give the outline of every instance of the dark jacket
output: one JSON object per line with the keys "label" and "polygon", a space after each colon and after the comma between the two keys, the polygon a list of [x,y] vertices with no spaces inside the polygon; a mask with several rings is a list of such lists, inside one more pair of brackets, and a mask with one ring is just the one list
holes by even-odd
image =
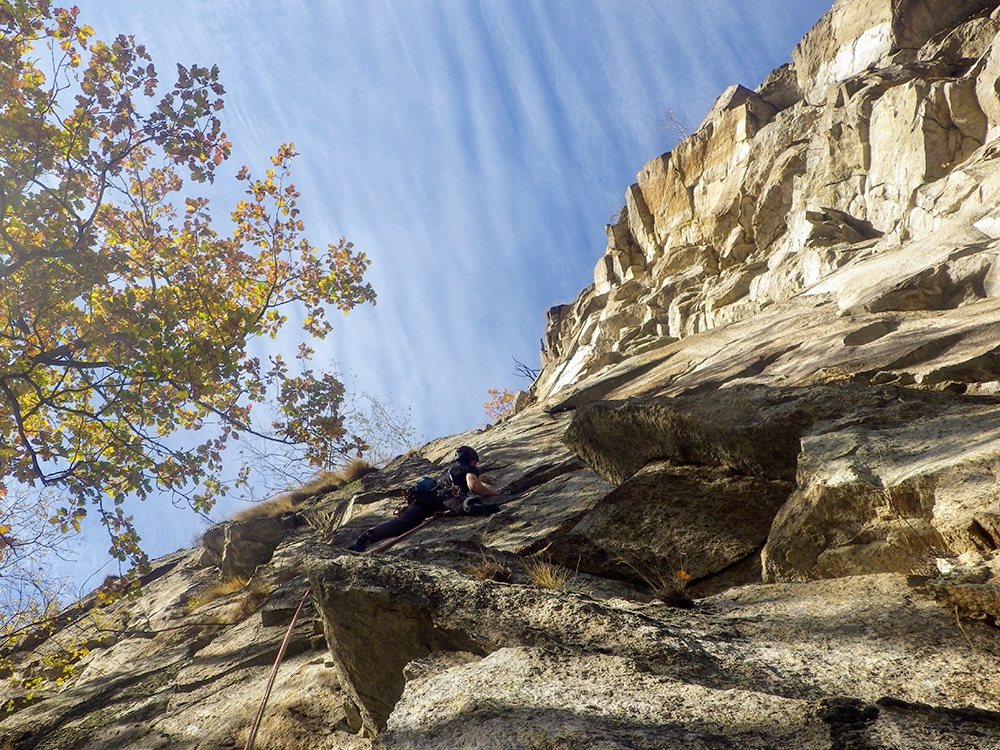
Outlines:
{"label": "dark jacket", "polygon": [[467,474],[471,473],[478,477],[481,471],[476,467],[466,464],[457,464],[449,469],[449,475],[453,485],[457,486],[463,493],[467,494],[471,492],[467,480]]}

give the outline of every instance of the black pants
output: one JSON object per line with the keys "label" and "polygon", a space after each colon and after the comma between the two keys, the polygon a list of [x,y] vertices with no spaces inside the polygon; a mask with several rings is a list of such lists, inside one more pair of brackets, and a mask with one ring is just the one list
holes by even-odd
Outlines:
{"label": "black pants", "polygon": [[412,503],[395,518],[377,525],[371,530],[372,542],[400,535],[414,528],[427,518],[433,515],[434,511],[423,507],[417,503]]}

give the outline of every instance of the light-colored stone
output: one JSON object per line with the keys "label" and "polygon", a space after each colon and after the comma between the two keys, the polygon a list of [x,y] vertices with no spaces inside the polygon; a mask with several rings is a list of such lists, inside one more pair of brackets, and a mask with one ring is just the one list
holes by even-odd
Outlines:
{"label": "light-colored stone", "polygon": [[900,216],[897,206],[909,204],[911,195],[921,186],[943,177],[956,165],[965,161],[986,140],[986,117],[979,108],[971,80],[963,80],[944,83],[933,83],[919,78],[889,89],[872,107],[870,131],[871,166],[868,177],[867,199],[869,216],[873,224],[885,230]]}
{"label": "light-colored stone", "polygon": [[1000,133],[1000,77],[1000,38],[995,38],[985,54],[977,80],[976,92],[979,105],[986,115],[989,128],[988,140],[994,140]]}
{"label": "light-colored stone", "polygon": [[[915,598],[900,577],[868,576],[805,585],[747,586],[703,601],[701,613],[646,607],[637,612],[577,596],[467,580],[446,571],[340,557],[314,571],[321,609],[342,621],[351,615],[338,607],[339,590],[368,602],[402,600],[419,609],[429,637],[471,638],[490,653],[484,658],[430,656],[427,668],[412,669],[380,739],[388,747],[525,747],[556,735],[589,746],[661,747],[672,741],[698,742],[702,748],[731,747],[734,736],[745,747],[826,747],[837,731],[854,730],[857,739],[877,733],[919,736],[920,703],[934,703],[939,716],[957,719],[969,703],[989,708],[981,715],[987,726],[1000,725],[987,675],[996,671],[994,648],[984,625],[966,625],[971,644],[959,634],[950,613],[926,598]],[[977,739],[980,726],[959,722],[952,726],[967,748],[991,747]],[[840,710],[849,706],[866,709],[866,721],[845,721]],[[382,608],[378,621],[390,629],[400,616],[392,606]],[[716,710],[717,701],[740,702],[741,714]],[[369,652],[388,667],[396,652],[377,649]],[[823,638],[807,636],[815,620],[822,623]],[[368,633],[374,645],[379,642],[378,631]]]}
{"label": "light-colored stone", "polygon": [[[655,302],[670,338],[682,338],[742,321],[813,286],[826,290],[835,278],[883,278],[877,256],[900,249],[913,278],[951,279],[956,298],[931,305],[971,304],[989,294],[993,254],[969,261],[975,272],[931,261],[924,245],[909,246],[933,236],[950,236],[944,243],[954,252],[980,253],[981,236],[969,230],[1000,203],[1000,175],[990,164],[995,152],[982,145],[1000,118],[1000,96],[990,88],[999,76],[992,50],[976,66],[960,51],[967,34],[971,48],[987,48],[986,36],[997,20],[986,15],[996,4],[971,0],[956,3],[892,3],[887,0],[839,3],[800,44],[793,67],[783,69],[756,93],[735,85],[723,93],[695,134],[645,166],[627,195],[630,234],[641,246],[645,266],[614,242],[594,275],[600,292],[631,306]],[[544,367],[534,393],[543,398],[611,364],[607,353],[631,351],[621,343],[638,335],[622,326],[596,325],[591,316],[607,317],[604,310],[560,320],[557,348],[568,355]],[[761,96],[769,90],[789,92],[772,107]],[[798,102],[795,91],[809,81],[814,95]],[[788,79],[792,70],[800,77],[794,88]],[[582,311],[588,293],[573,307]],[[987,275],[972,282],[981,269]]]}
{"label": "light-colored stone", "polygon": [[[142,597],[104,605],[92,594],[0,656],[11,661],[0,687],[0,746],[84,750],[242,747],[274,657],[310,577],[313,594],[292,634],[256,746],[323,750],[391,748],[814,748],[879,747],[996,750],[1000,727],[997,638],[1000,525],[1000,210],[1000,56],[997,0],[840,0],[756,93],[737,85],[722,94],[696,133],[643,167],[608,235],[592,286],[548,312],[540,375],[513,415],[491,428],[435,440],[346,488],[309,500],[286,524],[218,526],[197,549],[153,561]],[[475,445],[501,493],[494,516],[438,519],[381,553],[347,554],[343,548],[401,505],[400,490],[423,476],[439,476],[461,444]],[[220,566],[251,579],[245,586],[213,592]],[[542,591],[540,570],[563,582]],[[69,647],[75,673],[59,673]]]}
{"label": "light-colored stone", "polygon": [[792,56],[800,87],[811,104],[822,104],[830,87],[888,59],[891,54],[899,50],[910,50],[913,54],[934,36],[976,13],[996,6],[989,0],[838,0],[795,49]]}
{"label": "light-colored stone", "polygon": [[803,96],[798,84],[794,68],[790,64],[786,64],[769,74],[765,80],[756,91],[762,100],[774,107],[778,111],[783,110],[801,101]]}
{"label": "light-colored stone", "polygon": [[433,677],[409,684],[382,740],[387,748],[437,748],[447,750],[458,747],[503,748],[559,747],[656,749],[670,746],[709,748],[724,747],[729,740],[746,749],[826,750],[830,733],[808,702],[747,690],[718,690],[689,684],[641,670],[632,660],[603,655],[569,656],[531,648],[503,648],[481,660]]}
{"label": "light-colored stone", "polygon": [[248,521],[225,523],[224,528],[224,539],[220,565],[222,575],[224,579],[249,578],[258,567],[270,561],[274,551],[278,546],[288,525],[280,518],[262,518]]}

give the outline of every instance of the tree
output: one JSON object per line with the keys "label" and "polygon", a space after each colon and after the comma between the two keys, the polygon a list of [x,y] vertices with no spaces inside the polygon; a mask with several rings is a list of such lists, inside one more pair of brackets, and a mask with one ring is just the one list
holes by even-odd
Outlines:
{"label": "tree", "polygon": [[[309,444],[275,446],[272,440],[257,437],[242,441],[239,460],[254,466],[259,478],[262,473],[267,481],[263,485],[251,487],[241,498],[253,503],[290,493],[298,493],[302,488],[315,484],[317,477],[342,472],[349,466],[359,461],[376,467],[385,465],[395,457],[414,448],[415,430],[410,420],[410,409],[396,409],[389,400],[360,389],[353,376],[343,400],[338,406],[338,412],[355,440],[350,454],[331,452],[328,461],[309,460],[305,454],[312,450]],[[262,410],[279,411],[274,404]],[[263,498],[255,493],[257,489],[263,490]]]}
{"label": "tree", "polygon": [[[20,633],[35,626],[38,622],[54,615],[61,606],[61,598],[66,593],[64,581],[54,579],[45,569],[46,558],[52,555],[61,557],[65,547],[65,539],[54,525],[48,522],[47,510],[26,492],[11,491],[4,499],[4,507],[10,516],[16,517],[19,535],[15,538],[9,525],[0,525],[0,553],[3,557],[2,580],[0,587],[0,646],[5,646]],[[5,667],[3,649],[0,647],[0,672]]]}
{"label": "tree", "polygon": [[665,111],[658,130],[660,132],[665,133],[667,138],[671,139],[674,143],[674,147],[691,135],[691,130],[686,124],[685,120],[678,116],[672,107],[668,107]]}
{"label": "tree", "polygon": [[500,389],[492,388],[487,390],[487,395],[491,398],[483,404],[487,419],[491,423],[496,423],[513,411],[514,406],[517,398],[518,392],[504,388]]}
{"label": "tree", "polygon": [[536,380],[540,374],[540,370],[536,368],[532,368],[512,356],[516,366],[514,374],[523,377],[532,382]]}
{"label": "tree", "polygon": [[[207,199],[192,194],[194,183],[212,182],[231,151],[219,119],[224,93],[217,68],[177,66],[176,82],[164,88],[147,51],[129,36],[102,43],[77,19],[77,9],[54,9],[48,0],[0,0],[0,501],[0,525],[9,539],[19,539],[18,521],[1,496],[14,487],[57,493],[49,519],[63,532],[78,530],[82,517],[95,511],[110,534],[113,557],[141,566],[145,558],[127,506],[134,501],[166,495],[204,513],[229,486],[223,479],[223,449],[242,434],[260,431],[250,417],[254,406],[270,401],[278,408],[265,437],[285,445],[305,445],[306,458],[318,465],[363,446],[348,431],[339,410],[345,390],[334,375],[315,373],[304,363],[296,375],[279,356],[263,363],[249,351],[252,341],[282,332],[290,305],[303,309],[305,339],[321,339],[332,329],[324,311],[331,306],[344,312],[376,296],[362,277],[370,262],[343,239],[321,251],[306,241],[289,170],[295,147],[280,146],[263,178],[253,178],[245,166],[235,177],[245,185],[246,196],[230,213],[231,227],[218,228]],[[312,351],[303,340],[296,358],[306,364]],[[248,481],[245,467],[234,484]]]}

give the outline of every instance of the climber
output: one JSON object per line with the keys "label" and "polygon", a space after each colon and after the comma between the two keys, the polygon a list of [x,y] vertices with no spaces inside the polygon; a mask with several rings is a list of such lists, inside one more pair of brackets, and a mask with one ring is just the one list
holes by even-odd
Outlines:
{"label": "climber", "polygon": [[481,477],[478,467],[479,456],[473,448],[463,445],[456,450],[456,464],[450,467],[443,480],[434,491],[414,493],[412,502],[394,519],[381,523],[363,533],[348,549],[352,551],[363,552],[373,542],[392,537],[397,537],[415,528],[431,516],[451,511],[456,514],[482,516],[489,515],[499,510],[499,506],[486,504],[481,501],[483,497],[492,497],[500,494],[488,484],[489,477]]}
{"label": "climber", "polygon": [[[444,503],[453,510],[474,515],[488,515],[495,506],[488,506],[481,502],[481,498],[498,496],[500,493],[488,485],[492,478],[485,476],[481,477],[478,467],[479,455],[473,448],[463,445],[456,450],[456,465],[450,468],[448,472],[452,485],[458,488],[460,493],[456,499],[446,499]],[[489,509],[484,512],[483,508]]]}

